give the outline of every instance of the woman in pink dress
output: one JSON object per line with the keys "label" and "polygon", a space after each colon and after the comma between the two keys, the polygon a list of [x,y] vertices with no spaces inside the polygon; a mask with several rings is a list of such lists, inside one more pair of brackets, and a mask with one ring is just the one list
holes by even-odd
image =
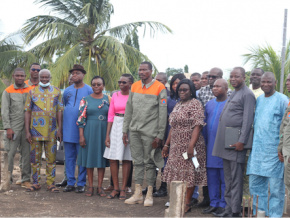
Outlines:
{"label": "woman in pink dress", "polygon": [[[132,75],[128,74],[123,74],[118,82],[121,91],[118,91],[113,94],[110,105],[108,115],[108,119],[107,132],[105,144],[106,144],[106,148],[104,153],[104,157],[110,160],[110,168],[114,186],[114,189],[108,197],[109,199],[114,198],[118,195],[120,200],[126,200],[126,191],[125,191],[131,167],[132,156],[131,158],[130,145],[125,146],[122,140],[123,132],[122,134],[123,123],[126,105],[128,99],[131,86],[134,81]],[[122,161],[122,166],[123,178],[121,191],[119,188],[118,173],[119,172],[118,163],[120,161]]]}

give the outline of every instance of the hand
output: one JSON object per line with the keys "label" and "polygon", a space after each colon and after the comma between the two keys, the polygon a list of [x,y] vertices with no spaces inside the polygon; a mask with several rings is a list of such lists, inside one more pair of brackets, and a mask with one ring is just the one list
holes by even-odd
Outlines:
{"label": "hand", "polygon": [[127,133],[123,133],[123,143],[126,147],[128,143],[129,142],[128,138],[128,134]]}
{"label": "hand", "polygon": [[[284,162],[284,158],[281,152],[278,152],[278,157],[281,162]],[[288,163],[290,159],[289,157],[288,161]]]}
{"label": "hand", "polygon": [[158,148],[161,144],[161,142],[162,140],[156,137],[153,141],[152,144],[152,148],[154,149]]}
{"label": "hand", "polygon": [[193,147],[189,146],[187,150],[188,158],[189,159],[190,159],[194,156],[193,153],[193,149],[194,151]]}
{"label": "hand", "polygon": [[32,140],[30,132],[26,132],[26,141],[31,144]]}
{"label": "hand", "polygon": [[62,142],[62,134],[61,130],[58,130],[56,134],[56,139],[60,141],[58,142]]}
{"label": "hand", "polygon": [[10,128],[6,130],[7,136],[7,137],[9,140],[13,140],[13,137],[15,133],[14,132],[11,128]]}
{"label": "hand", "polygon": [[79,142],[81,147],[83,147],[84,148],[86,144],[86,142],[84,136],[80,136]]}
{"label": "hand", "polygon": [[240,142],[238,142],[232,145],[229,146],[231,147],[235,147],[235,150],[238,151],[243,151],[244,149],[244,144]]}
{"label": "hand", "polygon": [[110,148],[110,137],[106,137],[105,143],[106,147]]}
{"label": "hand", "polygon": [[162,156],[163,158],[168,157],[169,152],[169,148],[166,146],[167,147],[163,147],[162,152]]}

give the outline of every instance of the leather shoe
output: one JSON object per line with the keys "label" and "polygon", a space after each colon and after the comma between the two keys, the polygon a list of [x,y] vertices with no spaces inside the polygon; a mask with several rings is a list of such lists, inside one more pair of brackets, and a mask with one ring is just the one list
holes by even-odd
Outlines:
{"label": "leather shoe", "polygon": [[218,208],[216,207],[209,206],[209,207],[203,210],[202,213],[205,214],[211,214],[211,213],[216,211]]}
{"label": "leather shoe", "polygon": [[77,186],[75,190],[76,193],[84,193],[85,191],[85,186]]}
{"label": "leather shoe", "polygon": [[194,198],[192,198],[190,203],[192,206],[196,206],[198,203],[198,199]]}
{"label": "leather shoe", "polygon": [[70,185],[67,185],[63,190],[63,192],[70,192],[75,190],[75,187]]}
{"label": "leather shoe", "polygon": [[210,201],[204,198],[202,202],[197,205],[199,207],[206,207],[210,206]]}
{"label": "leather shoe", "polygon": [[224,210],[224,212],[220,213],[216,214],[218,213],[213,212],[212,214],[217,217],[232,217],[232,213],[228,213],[228,212]]}
{"label": "leather shoe", "polygon": [[165,188],[160,188],[159,190],[153,193],[153,197],[163,197],[167,196],[167,189]]}
{"label": "leather shoe", "polygon": [[218,207],[217,210],[212,212],[212,215],[217,216],[217,215],[222,213],[226,210],[224,208],[220,207]]}
{"label": "leather shoe", "polygon": [[67,180],[63,179],[60,183],[56,183],[56,186],[59,187],[63,187],[67,186]]}

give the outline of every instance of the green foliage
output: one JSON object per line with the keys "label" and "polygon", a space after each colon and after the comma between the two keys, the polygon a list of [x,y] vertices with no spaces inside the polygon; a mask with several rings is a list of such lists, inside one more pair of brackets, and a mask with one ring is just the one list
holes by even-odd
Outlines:
{"label": "green foliage", "polygon": [[8,36],[0,41],[0,74],[1,78],[5,78],[11,81],[12,81],[12,75],[15,68],[19,67],[24,68],[27,73],[29,70],[30,64],[39,60],[36,57],[32,52],[28,52],[24,51],[22,47],[18,45],[12,40],[12,36]]}
{"label": "green foliage", "polygon": [[175,75],[173,74],[184,73],[183,69],[181,68],[167,68],[165,72],[167,74],[167,78],[168,77]]}
{"label": "green foliage", "polygon": [[[280,87],[281,67],[281,55],[274,50],[270,45],[263,46],[265,47],[259,46],[250,48],[251,53],[245,54],[243,55],[245,64],[249,62],[251,63],[253,68],[258,68],[256,67],[262,68],[265,72],[268,71],[273,72],[277,81],[276,89],[278,92]],[[289,51],[290,53],[289,45],[290,47],[290,42],[288,42],[286,49],[285,61],[284,80],[283,91],[284,89],[284,94],[288,94],[286,87],[286,80],[287,76],[290,72],[290,58]]]}
{"label": "green foliage", "polygon": [[25,37],[25,42],[30,43],[41,36],[46,40],[29,51],[33,53],[43,61],[47,61],[57,54],[58,56],[55,63],[50,67],[52,74],[52,82],[57,86],[62,87],[68,80],[68,72],[75,63],[82,64],[85,68],[87,72],[84,82],[89,83],[93,76],[99,75],[105,78],[107,90],[113,90],[117,88],[117,81],[121,74],[126,73],[135,73],[141,61],[149,60],[147,56],[143,54],[139,51],[138,35],[137,29],[141,27],[144,29],[144,34],[149,30],[151,36],[154,36],[157,31],[164,33],[172,32],[168,27],[158,22],[150,21],[130,23],[111,28],[110,25],[110,18],[114,10],[113,6],[109,0],[76,0],[72,1],[64,0],[36,0],[36,3],[42,4],[42,6],[47,7],[56,15],[41,15],[33,17],[26,21],[22,30]]}
{"label": "green foliage", "polygon": [[189,71],[188,65],[185,65],[184,68],[184,72],[186,73],[190,72]]}

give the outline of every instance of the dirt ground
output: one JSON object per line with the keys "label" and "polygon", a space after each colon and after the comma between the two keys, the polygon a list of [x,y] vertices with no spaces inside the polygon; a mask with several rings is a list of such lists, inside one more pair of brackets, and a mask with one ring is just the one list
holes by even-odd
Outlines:
{"label": "dirt ground", "polygon": [[[154,198],[154,207],[145,207],[142,205],[127,205],[122,201],[116,198],[114,199],[108,199],[95,195],[91,197],[87,197],[83,194],[73,193],[75,192],[66,193],[62,192],[58,193],[51,193],[46,191],[45,178],[44,173],[45,161],[43,161],[41,175],[42,173],[42,190],[30,193],[29,193],[15,183],[20,177],[20,173],[16,156],[15,168],[13,178],[14,182],[11,187],[11,191],[0,193],[0,217],[6,217],[11,216],[16,217],[24,216],[31,217],[163,217],[165,208],[164,204],[169,200],[169,196],[160,198]],[[185,215],[187,217],[205,217],[201,208],[192,208],[192,211]],[[63,178],[63,165],[57,165],[56,182],[60,182]],[[103,187],[107,187],[109,183],[110,171],[108,167],[106,170]],[[94,177],[94,184],[97,185],[97,174]],[[157,187],[159,187],[160,181],[160,175],[158,175]],[[290,214],[290,206],[288,202],[288,214]],[[202,200],[200,196],[198,200]]]}

